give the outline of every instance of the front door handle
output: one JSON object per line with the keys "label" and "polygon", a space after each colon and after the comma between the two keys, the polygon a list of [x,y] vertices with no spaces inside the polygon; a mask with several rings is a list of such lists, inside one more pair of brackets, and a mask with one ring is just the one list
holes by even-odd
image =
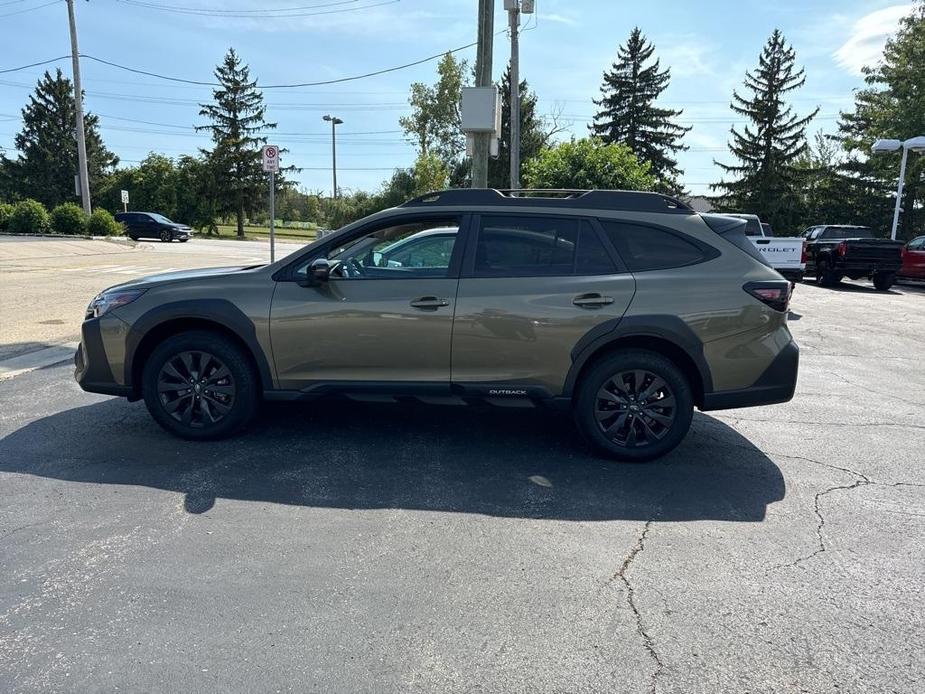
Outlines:
{"label": "front door handle", "polygon": [[584,308],[595,308],[614,303],[614,299],[612,297],[604,296],[598,293],[590,293],[586,294],[582,294],[574,298],[572,303],[577,306]]}
{"label": "front door handle", "polygon": [[436,310],[437,308],[449,306],[450,302],[446,299],[433,296],[425,296],[411,301],[410,304],[412,307],[424,310]]}

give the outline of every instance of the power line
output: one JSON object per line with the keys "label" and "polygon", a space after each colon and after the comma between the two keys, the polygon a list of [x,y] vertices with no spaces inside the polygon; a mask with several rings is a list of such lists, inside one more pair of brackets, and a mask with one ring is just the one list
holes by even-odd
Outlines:
{"label": "power line", "polygon": [[[117,0],[129,4],[142,6],[154,9],[169,10],[177,10],[189,12],[199,12],[211,14],[223,14],[232,13],[253,14],[283,12],[289,12],[352,4],[354,4],[360,0],[340,0],[333,2],[303,6],[282,8],[265,8],[253,10],[228,10],[204,8],[194,8],[184,5],[172,5],[160,3],[147,2],[140,0]],[[13,0],[17,2],[24,0]]]}
{"label": "power line", "polygon": [[39,5],[2,14],[0,14],[0,17],[7,17],[22,14],[47,7],[54,4],[57,4],[63,0],[52,0],[49,2]]}

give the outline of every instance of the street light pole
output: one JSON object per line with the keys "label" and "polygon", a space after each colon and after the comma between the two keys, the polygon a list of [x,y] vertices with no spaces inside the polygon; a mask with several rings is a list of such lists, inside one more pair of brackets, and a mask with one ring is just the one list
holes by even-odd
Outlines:
{"label": "street light pole", "polygon": [[903,145],[903,151],[900,170],[896,201],[895,204],[891,230],[891,239],[896,240],[898,228],[898,222],[901,209],[903,190],[904,192],[904,182],[909,149]]}
{"label": "street light pole", "polygon": [[78,173],[80,184],[80,192],[83,208],[86,214],[90,214],[91,208],[88,173],[87,157],[82,98],[82,90],[80,73],[79,54],[75,13],[74,0],[67,0],[72,58],[76,120],[76,131],[78,151]]}
{"label": "street light pole", "polygon": [[343,124],[342,120],[334,116],[328,115],[323,116],[323,120],[331,122],[332,132],[332,158],[333,192],[333,199],[338,199],[338,191],[336,169],[336,125]]}

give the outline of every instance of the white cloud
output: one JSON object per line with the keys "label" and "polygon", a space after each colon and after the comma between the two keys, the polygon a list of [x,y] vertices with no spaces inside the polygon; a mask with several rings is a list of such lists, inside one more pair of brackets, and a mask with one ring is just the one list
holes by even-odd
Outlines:
{"label": "white cloud", "polygon": [[544,13],[539,15],[538,21],[549,21],[575,27],[578,23],[576,19],[559,13]]}
{"label": "white cloud", "polygon": [[887,7],[870,13],[862,17],[854,23],[852,34],[844,44],[836,50],[833,57],[839,66],[856,75],[862,75],[862,67],[875,65],[881,60],[884,46],[889,37],[896,31],[900,20],[914,9],[911,4],[901,4]]}
{"label": "white cloud", "polygon": [[657,48],[657,55],[660,59],[662,67],[670,67],[672,77],[713,76],[715,72],[711,59],[716,48],[701,37],[691,34],[681,36],[660,37],[656,44]]}

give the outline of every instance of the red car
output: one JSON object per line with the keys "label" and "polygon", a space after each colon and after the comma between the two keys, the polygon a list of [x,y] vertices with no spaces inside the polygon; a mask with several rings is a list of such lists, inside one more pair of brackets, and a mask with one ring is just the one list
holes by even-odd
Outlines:
{"label": "red car", "polygon": [[898,274],[898,278],[909,279],[925,280],[925,236],[920,236],[909,241],[903,249],[902,254],[902,266]]}

